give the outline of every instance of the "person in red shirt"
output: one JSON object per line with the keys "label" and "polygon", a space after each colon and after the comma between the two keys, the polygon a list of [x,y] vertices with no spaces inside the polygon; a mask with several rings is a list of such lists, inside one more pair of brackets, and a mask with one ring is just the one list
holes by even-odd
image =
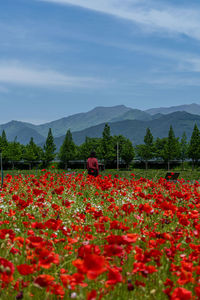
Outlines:
{"label": "person in red shirt", "polygon": [[90,156],[87,161],[87,165],[88,175],[91,175],[95,177],[99,175],[99,171],[98,160],[96,159],[96,155],[95,151],[92,151],[90,155]]}

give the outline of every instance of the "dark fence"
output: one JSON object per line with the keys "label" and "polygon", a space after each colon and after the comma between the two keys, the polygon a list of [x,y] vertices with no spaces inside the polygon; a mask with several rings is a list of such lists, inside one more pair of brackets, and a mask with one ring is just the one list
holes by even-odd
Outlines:
{"label": "dark fence", "polygon": [[[24,161],[20,160],[22,161],[3,161],[3,168],[4,170],[15,169],[21,170],[38,169],[43,168],[42,161]],[[61,165],[60,160],[56,160],[51,163],[51,165],[55,165],[55,167],[66,169],[70,168],[71,169],[86,169],[87,163],[86,161],[82,160],[71,160],[65,165]],[[148,162],[148,169],[167,169],[167,162],[166,162],[162,160],[151,160],[149,161]],[[100,170],[109,169],[117,169],[117,162],[116,160],[104,162],[99,160],[99,166]],[[131,162],[129,167],[133,168],[144,169],[146,168],[145,161],[138,160],[136,159]],[[173,160],[175,161],[170,161],[170,169],[181,166],[182,162],[179,160]],[[121,169],[127,169],[128,167],[124,161],[120,160],[118,164],[120,170]],[[191,160],[187,160],[185,163],[192,165],[192,164]],[[197,165],[198,166],[200,165],[200,161]]]}

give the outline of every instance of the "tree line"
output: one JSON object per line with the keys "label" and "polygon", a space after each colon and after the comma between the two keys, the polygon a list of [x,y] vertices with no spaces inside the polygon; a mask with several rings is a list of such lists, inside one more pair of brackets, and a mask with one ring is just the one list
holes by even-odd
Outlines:
{"label": "tree line", "polygon": [[29,164],[30,168],[34,165],[40,163],[40,167],[48,167],[50,163],[56,159],[58,159],[60,168],[67,168],[70,160],[86,160],[89,156],[91,151],[95,150],[99,160],[102,160],[105,165],[116,159],[116,146],[118,143],[120,158],[124,160],[127,165],[133,160],[135,154],[133,146],[130,140],[121,135],[115,136],[111,136],[109,124],[106,124],[102,133],[102,138],[92,138],[86,137],[85,141],[82,145],[78,146],[73,142],[72,134],[70,130],[67,131],[63,142],[58,152],[56,152],[56,146],[54,142],[54,138],[50,127],[45,143],[43,147],[37,146],[32,137],[27,145],[20,144],[15,137],[15,141],[9,142],[7,139],[4,129],[0,138],[0,151],[2,154],[3,161],[6,166],[10,162],[14,170],[16,162],[24,162]]}
{"label": "tree line", "polygon": [[174,131],[171,125],[168,133],[168,137],[154,139],[152,134],[149,128],[147,128],[146,133],[144,137],[144,144],[136,146],[136,151],[139,158],[145,161],[145,165],[147,170],[149,160],[154,159],[161,159],[168,164],[168,171],[170,168],[170,163],[174,160],[181,160],[183,166],[184,161],[188,159],[192,159],[192,166],[194,169],[194,165],[197,164],[200,158],[200,131],[195,123],[192,135],[189,142],[187,142],[187,137],[185,132],[183,132],[181,139],[175,137]]}
{"label": "tree line", "polygon": [[70,130],[67,131],[63,142],[58,152],[56,152],[56,147],[51,129],[49,129],[45,143],[43,147],[36,145],[32,137],[27,145],[20,144],[15,137],[15,141],[9,142],[7,139],[4,129],[0,138],[0,151],[2,154],[4,164],[12,163],[12,168],[15,168],[15,163],[21,161],[28,163],[31,169],[34,164],[39,162],[41,167],[48,167],[49,164],[56,159],[58,159],[61,168],[67,168],[70,160],[86,160],[89,156],[91,151],[96,150],[97,158],[105,164],[105,166],[112,162],[116,161],[118,155],[119,160],[123,160],[128,167],[131,161],[135,158],[145,162],[146,169],[148,169],[148,164],[151,159],[161,159],[168,164],[168,169],[170,169],[170,162],[174,160],[181,160],[183,164],[186,159],[191,159],[194,166],[200,160],[200,132],[196,124],[195,124],[190,141],[187,141],[186,133],[184,132],[180,140],[175,135],[171,125],[167,137],[154,139],[152,134],[150,128],[147,128],[143,144],[133,147],[132,142],[127,138],[122,135],[111,135],[109,124],[105,124],[101,138],[94,138],[86,137],[85,142],[78,146],[73,142],[72,134]]}

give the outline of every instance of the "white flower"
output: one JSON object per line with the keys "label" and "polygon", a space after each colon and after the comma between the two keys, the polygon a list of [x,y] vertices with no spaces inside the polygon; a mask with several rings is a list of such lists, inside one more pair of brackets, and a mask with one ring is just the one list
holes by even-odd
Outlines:
{"label": "white flower", "polygon": [[74,299],[78,296],[77,295],[74,291],[71,295],[71,298]]}

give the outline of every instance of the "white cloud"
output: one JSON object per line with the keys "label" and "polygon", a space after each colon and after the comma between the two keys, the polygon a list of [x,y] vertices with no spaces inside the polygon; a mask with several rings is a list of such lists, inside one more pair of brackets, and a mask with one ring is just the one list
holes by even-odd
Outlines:
{"label": "white cloud", "polygon": [[199,16],[200,12],[200,6],[196,9],[188,7],[162,4],[162,1],[156,1],[156,2],[149,0],[107,0],[38,0],[42,1],[65,5],[73,5],[103,13],[112,15],[116,17],[121,18],[137,23],[137,24],[145,27],[149,30],[167,32],[171,34],[183,34],[196,39],[200,40],[200,20]]}
{"label": "white cloud", "polygon": [[0,82],[9,84],[22,85],[32,86],[45,87],[52,88],[50,87],[77,88],[95,88],[102,87],[105,83],[103,80],[87,77],[72,76],[58,72],[54,70],[45,69],[39,68],[28,67],[18,63],[6,62],[8,63],[3,62],[2,64],[0,61]]}

